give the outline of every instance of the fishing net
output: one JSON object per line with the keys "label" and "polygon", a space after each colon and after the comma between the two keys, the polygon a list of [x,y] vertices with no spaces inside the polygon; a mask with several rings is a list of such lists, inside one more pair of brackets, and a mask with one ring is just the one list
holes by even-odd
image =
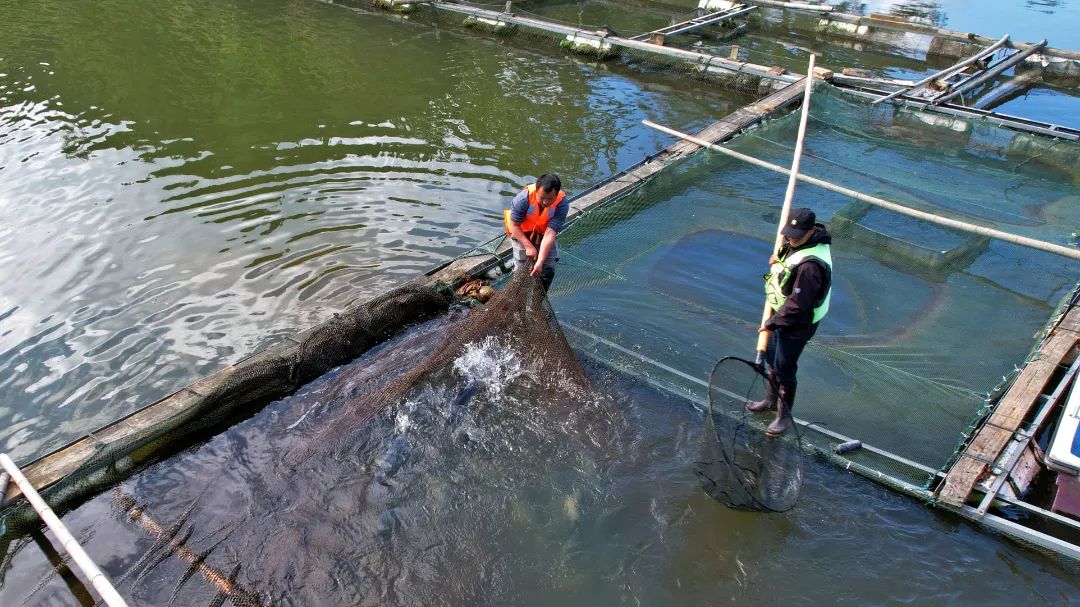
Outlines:
{"label": "fishing net", "polygon": [[[715,364],[709,378],[708,408],[703,432],[700,457],[695,463],[695,471],[704,490],[709,496],[732,509],[769,512],[785,512],[795,507],[803,481],[803,454],[797,425],[781,437],[769,437],[764,428],[773,415],[749,413],[745,408],[746,402],[764,400],[770,380],[755,363],[736,357],[724,357]],[[772,385],[774,395],[779,386]]]}
{"label": "fishing net", "polygon": [[[60,510],[82,497],[112,487],[135,470],[179,450],[234,420],[287,395],[333,368],[357,357],[416,323],[422,322],[446,311],[452,299],[444,287],[406,284],[338,313],[323,323],[242,360],[152,405],[140,414],[137,425],[127,423],[127,418],[74,442],[69,448],[77,455],[81,452],[87,455],[58,481],[41,491],[43,498],[54,508]],[[2,531],[17,531],[36,528],[41,524],[38,517],[24,501],[2,511]],[[37,463],[32,463],[24,469],[32,481]],[[73,456],[61,465],[77,459]]]}
{"label": "fishing net", "polygon": [[421,363],[412,367],[385,385],[365,386],[353,382],[339,387],[339,393],[347,403],[337,415],[337,419],[314,437],[312,441],[293,456],[299,459],[336,452],[347,445],[350,434],[392,403],[400,402],[419,384],[452,366],[468,344],[476,344],[489,337],[497,337],[507,341],[508,347],[524,360],[531,361],[537,375],[551,377],[554,381],[537,386],[538,397],[553,403],[566,402],[555,396],[561,391],[584,391],[586,383],[582,369],[561,331],[540,280],[522,271],[513,273],[507,284],[482,307],[477,308],[445,329],[443,338]]}
{"label": "fishing net", "polygon": [[[273,402],[255,416],[196,446],[133,475],[64,517],[74,534],[101,553],[124,555],[102,564],[122,594],[139,604],[221,605],[310,604],[477,604],[491,590],[491,579],[517,579],[527,571],[556,571],[559,565],[501,561],[508,547],[538,541],[537,554],[560,555],[548,542],[563,544],[582,512],[604,497],[605,470],[620,459],[624,424],[616,404],[591,390],[585,371],[563,335],[539,279],[515,271],[484,306],[456,304],[447,313],[416,326],[307,384],[294,396]],[[62,594],[66,565],[47,561],[17,540],[5,557],[19,553],[19,564],[0,590],[0,604],[36,604]]]}
{"label": "fishing net", "polygon": [[[811,207],[833,236],[835,275],[831,310],[799,360],[799,394],[793,415],[815,423],[803,427],[802,446],[908,487],[930,487],[992,401],[1028,357],[1034,342],[1079,278],[1075,264],[1051,254],[934,225],[801,183],[795,192],[795,205]],[[709,401],[708,373],[720,355],[752,355],[763,294],[762,283],[788,178],[718,155],[703,153],[670,168],[618,198],[588,211],[560,234],[560,275],[550,295],[571,344],[579,351],[678,395],[689,395],[705,409]],[[871,107],[826,84],[814,88],[801,172],[934,214],[1061,244],[1073,242],[1072,227],[1080,220],[1075,187],[1080,148],[1072,142],[1042,138],[981,122],[945,118],[905,108]],[[798,116],[793,114],[747,132],[725,146],[783,166],[790,163]],[[862,440],[863,449],[839,455],[832,448],[851,440]],[[745,392],[745,384],[727,390]]]}

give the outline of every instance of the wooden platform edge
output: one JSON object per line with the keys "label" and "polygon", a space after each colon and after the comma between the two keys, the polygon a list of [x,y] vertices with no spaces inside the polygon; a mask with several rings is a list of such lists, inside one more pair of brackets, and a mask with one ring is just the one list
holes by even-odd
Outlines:
{"label": "wooden platform edge", "polygon": [[989,467],[1000,455],[1015,432],[1032,412],[1039,396],[1046,388],[1055,370],[1076,346],[1080,340],[1080,305],[1070,309],[1050,332],[1035,355],[1021,371],[947,473],[944,481],[938,490],[938,500],[953,506],[961,506],[966,503],[978,482],[990,471]]}

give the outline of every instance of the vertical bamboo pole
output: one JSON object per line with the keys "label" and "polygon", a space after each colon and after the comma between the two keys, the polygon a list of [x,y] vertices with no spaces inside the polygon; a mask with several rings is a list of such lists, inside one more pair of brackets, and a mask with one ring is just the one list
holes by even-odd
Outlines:
{"label": "vertical bamboo pole", "polygon": [[[815,55],[811,53],[805,79],[805,90],[803,99],[799,126],[793,160],[772,253],[774,256],[778,253],[783,241],[782,230],[786,223],[788,218],[794,194],[800,163],[809,111],[810,100],[814,75]],[[756,363],[761,366],[765,361],[765,353],[771,332],[764,329],[764,325],[771,316],[773,312],[766,300],[763,312],[758,335],[756,350]]]}

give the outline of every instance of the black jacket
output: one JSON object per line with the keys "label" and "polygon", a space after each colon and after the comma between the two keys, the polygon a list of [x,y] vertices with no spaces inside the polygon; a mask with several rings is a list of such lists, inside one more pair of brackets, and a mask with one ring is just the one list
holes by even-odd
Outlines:
{"label": "black jacket", "polygon": [[[767,329],[774,330],[779,329],[782,336],[792,339],[809,340],[816,333],[817,323],[812,322],[814,309],[822,302],[831,283],[831,277],[828,270],[819,262],[809,261],[797,266],[795,276],[782,288],[786,299],[782,307],[772,315],[765,325]],[[796,250],[806,249],[819,244],[831,244],[832,240],[825,226],[819,223],[814,225],[814,233],[809,240]],[[780,257],[788,255],[791,250],[786,244],[781,247]]]}

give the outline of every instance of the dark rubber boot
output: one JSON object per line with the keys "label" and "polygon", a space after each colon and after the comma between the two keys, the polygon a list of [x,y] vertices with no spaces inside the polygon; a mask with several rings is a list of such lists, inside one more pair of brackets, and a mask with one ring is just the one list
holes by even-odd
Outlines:
{"label": "dark rubber boot", "polygon": [[778,396],[774,387],[776,384],[776,376],[774,370],[768,369],[768,379],[765,383],[765,394],[763,399],[758,401],[749,401],[745,403],[746,410],[757,413],[758,412],[773,411],[777,409],[777,400]]}
{"label": "dark rubber boot", "polygon": [[787,432],[793,422],[792,413],[796,390],[796,384],[781,384],[779,387],[779,402],[776,417],[766,430],[767,435],[771,437],[777,437],[781,436]]}

